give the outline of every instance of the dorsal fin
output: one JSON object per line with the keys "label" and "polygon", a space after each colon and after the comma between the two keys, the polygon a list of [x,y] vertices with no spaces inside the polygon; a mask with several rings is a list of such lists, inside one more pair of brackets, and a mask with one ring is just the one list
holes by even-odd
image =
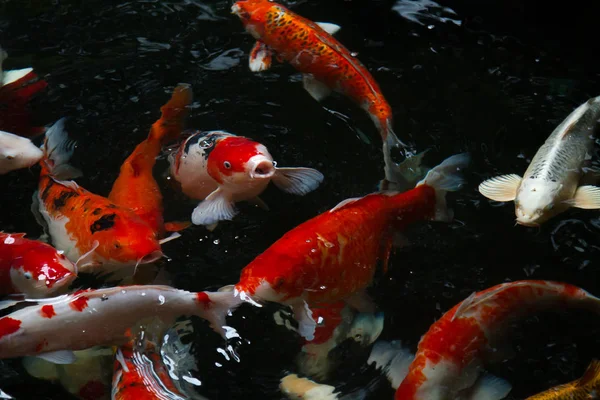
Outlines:
{"label": "dorsal fin", "polygon": [[583,375],[581,379],[577,382],[576,386],[580,387],[583,386],[589,385],[596,382],[600,379],[600,361],[594,358],[590,363]]}
{"label": "dorsal fin", "polygon": [[590,108],[590,102],[588,101],[578,107],[570,114],[567,117],[559,126],[557,129],[561,129],[559,137],[562,140],[566,139],[569,135],[574,132],[574,128],[577,123],[582,117]]}

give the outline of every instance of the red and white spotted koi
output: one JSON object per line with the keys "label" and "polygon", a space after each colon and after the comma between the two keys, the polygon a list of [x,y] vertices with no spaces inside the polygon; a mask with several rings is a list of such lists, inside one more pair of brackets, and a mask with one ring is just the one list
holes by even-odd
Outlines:
{"label": "red and white spotted koi", "polygon": [[185,315],[196,315],[209,321],[213,329],[224,337],[228,337],[234,330],[224,326],[223,314],[228,307],[220,302],[229,301],[230,293],[192,292],[175,289],[169,286],[149,285],[147,286],[125,286],[93,290],[89,289],[51,299],[46,299],[0,318],[0,358],[9,358],[25,356],[37,356],[56,363],[70,363],[75,359],[71,351],[106,345],[121,345],[130,341],[131,329],[136,323],[149,318],[157,318],[167,326],[173,324],[176,318]]}
{"label": "red and white spotted koi", "polygon": [[503,380],[483,374],[483,365],[495,351],[495,340],[516,319],[544,309],[571,307],[588,309],[600,313],[600,299],[575,286],[564,283],[548,281],[525,280],[501,284],[473,294],[447,312],[431,326],[427,333],[420,340],[415,358],[408,369],[408,373],[398,388],[395,395],[395,400],[426,400],[483,399],[496,400],[504,398],[511,389],[511,385]]}

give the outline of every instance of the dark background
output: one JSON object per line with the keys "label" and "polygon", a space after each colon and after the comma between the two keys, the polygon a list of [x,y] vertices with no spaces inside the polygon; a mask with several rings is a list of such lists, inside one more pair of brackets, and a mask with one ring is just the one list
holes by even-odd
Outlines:
{"label": "dark background", "polygon": [[[400,339],[414,350],[421,335],[442,313],[471,293],[505,281],[529,278],[566,281],[599,295],[600,218],[597,211],[569,210],[538,229],[515,226],[513,203],[491,204],[475,188],[486,177],[508,173],[522,174],[544,139],[577,105],[600,93],[598,68],[597,9],[588,2],[506,1],[439,1],[440,6],[454,9],[456,16],[439,8],[424,9],[418,24],[392,11],[395,1],[355,0],[309,0],[286,4],[308,19],[337,23],[343,27],[336,37],[372,71],[393,109],[398,137],[414,142],[420,150],[430,148],[426,163],[431,167],[454,153],[469,151],[473,157],[465,189],[449,196],[455,211],[455,222],[416,225],[407,234],[412,244],[393,255],[389,274],[375,282],[370,292],[387,315],[382,340]],[[63,116],[70,116],[69,132],[79,143],[73,161],[86,175],[77,182],[97,194],[107,195],[123,160],[146,133],[178,82],[192,83],[196,102],[187,126],[201,130],[224,129],[265,143],[280,166],[309,166],[321,170],[327,179],[319,189],[303,198],[287,195],[271,186],[262,196],[272,209],[267,212],[240,204],[241,215],[210,233],[200,226],[185,230],[183,237],[164,246],[174,287],[190,290],[211,290],[238,280],[239,270],[289,229],[347,198],[373,192],[382,174],[380,139],[367,116],[347,100],[335,95],[318,105],[302,88],[292,67],[279,64],[264,74],[251,74],[246,58],[254,42],[229,10],[232,2],[156,1],[118,3],[103,1],[0,1],[0,45],[10,53],[5,69],[32,67],[49,83],[47,91],[34,101],[37,123],[48,124]],[[212,399],[282,398],[276,387],[285,370],[293,370],[292,358],[299,348],[298,338],[274,324],[269,309],[255,310],[243,306],[231,320],[246,340],[238,345],[239,361],[227,361],[214,349],[223,344],[199,321],[194,349],[199,365],[200,393]],[[523,320],[507,337],[517,356],[489,369],[513,384],[512,398],[521,399],[551,386],[578,378],[591,359],[600,354],[598,317],[587,312],[556,310]],[[36,167],[0,176],[0,230],[26,232],[33,238],[41,233],[28,207],[39,176]],[[1,388],[21,399],[66,399],[61,388],[25,376],[17,360],[2,363]],[[377,377],[364,363],[369,352],[350,348],[345,353],[347,360],[331,383],[349,392]],[[155,170],[164,190],[167,220],[189,217],[194,204],[175,192],[162,177],[167,164],[161,159]],[[381,383],[370,399],[391,399],[393,391]],[[443,22],[441,17],[451,18],[461,23]],[[359,138],[359,132],[371,141],[369,145]]]}

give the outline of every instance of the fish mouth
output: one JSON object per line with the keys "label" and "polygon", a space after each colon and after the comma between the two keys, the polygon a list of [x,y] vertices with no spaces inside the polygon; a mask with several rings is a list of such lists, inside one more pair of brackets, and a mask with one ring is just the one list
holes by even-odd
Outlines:
{"label": "fish mouth", "polygon": [[250,174],[251,178],[258,179],[268,179],[272,177],[275,173],[275,168],[272,161],[265,159],[260,160],[250,160]]}
{"label": "fish mouth", "polygon": [[159,259],[163,257],[163,252],[159,250],[157,250],[143,257],[138,261],[138,265],[141,264],[147,264],[152,263],[159,260]]}

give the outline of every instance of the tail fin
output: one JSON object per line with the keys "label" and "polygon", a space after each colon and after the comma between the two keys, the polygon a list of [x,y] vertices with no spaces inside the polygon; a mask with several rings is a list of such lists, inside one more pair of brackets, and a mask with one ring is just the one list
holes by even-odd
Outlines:
{"label": "tail fin", "polygon": [[421,180],[416,186],[427,185],[435,189],[436,195],[436,211],[434,220],[441,221],[448,221],[452,220],[452,210],[447,208],[445,197],[446,192],[451,191],[457,191],[462,187],[464,180],[460,174],[461,171],[467,167],[470,161],[470,155],[466,152],[449,157],[440,164],[429,171],[423,180]]}
{"label": "tail fin", "polygon": [[590,363],[582,377],[577,384],[578,387],[585,386],[597,385],[597,384],[600,379],[600,361],[594,358]]}
{"label": "tail fin", "polygon": [[226,340],[235,337],[239,337],[235,329],[226,325],[226,316],[240,306],[244,301],[232,291],[227,290],[218,292],[201,292],[197,293],[197,297],[200,302],[204,303],[204,307],[201,309],[200,316],[209,321],[211,328]]}
{"label": "tail fin", "polygon": [[381,191],[388,191],[403,192],[414,188],[416,183],[424,177],[429,168],[422,164],[424,156],[429,150],[429,149],[405,159],[402,163],[396,164],[391,161],[391,165],[386,162],[385,169],[385,177],[380,183],[378,189]]}
{"label": "tail fin", "polygon": [[370,356],[367,362],[369,364],[375,364],[376,369],[381,369],[386,375],[393,389],[397,389],[408,373],[409,367],[415,357],[408,349],[403,348],[400,341],[379,341],[374,345]]}
{"label": "tail fin", "polygon": [[44,154],[42,161],[43,168],[47,169],[47,173],[60,180],[67,180],[82,176],[82,172],[68,164],[69,161],[74,151],[75,145],[75,141],[70,140],[65,129],[65,124],[66,118],[63,117],[57,121],[46,131],[44,143],[42,147]]}
{"label": "tail fin", "polygon": [[183,122],[189,111],[188,106],[193,102],[193,93],[189,84],[180,84],[174,90],[171,99],[161,107],[161,118],[151,127],[150,138],[158,140],[162,144],[175,140],[178,138],[183,129]]}

